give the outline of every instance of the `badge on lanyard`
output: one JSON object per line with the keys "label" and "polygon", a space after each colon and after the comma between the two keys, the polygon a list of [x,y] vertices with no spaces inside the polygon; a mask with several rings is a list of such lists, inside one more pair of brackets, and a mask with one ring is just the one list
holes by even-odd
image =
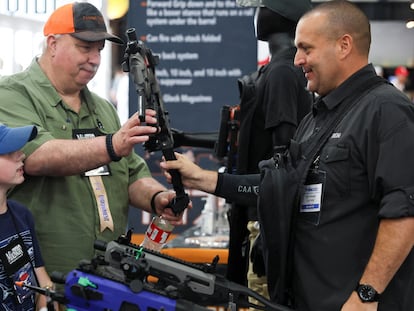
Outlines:
{"label": "badge on lanyard", "polygon": [[[97,130],[99,129],[73,129],[73,138],[76,139],[83,139],[94,138],[103,135]],[[90,170],[82,174],[87,177],[94,176],[106,176],[111,175],[111,173],[108,165],[103,165],[103,166]]]}
{"label": "badge on lanyard", "polygon": [[309,171],[304,185],[304,189],[301,197],[300,208],[301,218],[306,220],[316,225],[319,224],[322,207],[323,196],[326,178],[326,172],[319,169],[318,167],[319,159],[319,155],[314,162],[313,167]]}
{"label": "badge on lanyard", "polygon": [[[107,228],[113,232],[114,230],[114,226],[113,219],[111,213],[108,199],[107,194],[103,180],[101,176],[111,175],[108,165],[104,165],[98,168],[90,170],[84,173],[84,176],[88,177],[90,183],[94,194],[97,206],[100,222],[100,231],[102,232]],[[73,139],[87,139],[96,137],[101,135],[98,129],[73,129]]]}

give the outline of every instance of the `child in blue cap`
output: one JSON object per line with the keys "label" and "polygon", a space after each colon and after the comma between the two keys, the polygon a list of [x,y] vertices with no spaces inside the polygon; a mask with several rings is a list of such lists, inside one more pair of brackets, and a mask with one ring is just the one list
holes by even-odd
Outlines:
{"label": "child in blue cap", "polygon": [[36,303],[38,308],[46,306],[46,300],[44,296],[36,302],[36,293],[24,286],[16,286],[15,281],[22,285],[28,285],[44,287],[53,286],[46,271],[36,237],[33,217],[30,211],[23,205],[15,201],[7,199],[7,194],[10,189],[24,181],[24,163],[25,155],[20,149],[37,135],[37,130],[35,126],[28,126],[12,128],[0,124],[0,244],[0,310],[10,310],[27,311],[36,310]]}

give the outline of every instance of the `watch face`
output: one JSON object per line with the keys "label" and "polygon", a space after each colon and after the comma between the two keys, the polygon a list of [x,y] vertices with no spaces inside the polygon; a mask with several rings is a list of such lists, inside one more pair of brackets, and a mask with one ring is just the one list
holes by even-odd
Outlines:
{"label": "watch face", "polygon": [[377,294],[376,290],[372,287],[368,285],[361,285],[358,287],[358,291],[357,291],[359,296],[362,301],[369,302],[375,301],[377,299],[375,299]]}

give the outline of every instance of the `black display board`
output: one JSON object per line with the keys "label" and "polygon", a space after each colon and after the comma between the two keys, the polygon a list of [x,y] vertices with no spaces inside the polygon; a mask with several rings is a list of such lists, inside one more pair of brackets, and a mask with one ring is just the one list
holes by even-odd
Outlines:
{"label": "black display board", "polygon": [[[237,79],[257,69],[257,42],[254,31],[254,20],[255,8],[244,8],[238,7],[235,0],[187,0],[164,0],[142,1],[131,0],[127,20],[127,28],[135,28],[138,39],[144,42],[160,59],[156,71],[165,107],[169,114],[171,127],[186,132],[195,133],[218,132],[220,121],[220,110],[225,105],[233,106],[239,103],[239,94]],[[193,226],[199,218],[205,203],[205,193],[188,191],[194,207],[184,215],[185,225],[176,227],[173,233],[178,234]],[[204,168],[217,169],[220,165],[214,157],[210,149],[183,147],[176,151],[193,154],[194,161]],[[143,153],[143,146],[137,146],[136,151],[145,158],[154,177],[164,184],[165,179],[158,165],[162,155],[160,151],[153,154]],[[136,209],[130,209],[129,226],[137,233],[143,233],[147,227],[149,219]],[[130,78],[129,105],[130,115],[136,111],[138,101],[135,87]]]}
{"label": "black display board", "polygon": [[[219,129],[220,110],[223,105],[234,105],[238,103],[238,95],[237,78],[256,69],[257,61],[257,43],[254,32],[254,18],[255,8],[243,8],[238,6],[235,0],[163,0],[141,1],[131,0],[127,19],[128,27],[134,27],[139,40],[143,41],[154,53],[160,56],[160,61],[156,73],[159,81],[164,103],[170,114],[170,122],[172,127],[185,131],[194,132],[213,132]],[[130,87],[130,112],[136,111],[137,96],[134,87]]]}

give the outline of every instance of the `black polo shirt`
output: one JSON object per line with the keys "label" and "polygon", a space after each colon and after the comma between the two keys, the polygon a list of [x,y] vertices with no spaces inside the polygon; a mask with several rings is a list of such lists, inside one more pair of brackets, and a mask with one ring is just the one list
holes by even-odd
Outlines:
{"label": "black polo shirt", "polygon": [[[298,306],[297,310],[327,311],[338,310],[351,294],[362,275],[373,248],[380,219],[414,216],[414,153],[414,106],[405,95],[390,84],[383,84],[368,92],[345,116],[319,154],[318,167],[325,177],[323,185],[320,211],[308,213],[300,212],[298,217],[295,250],[295,270],[294,283]],[[299,126],[295,139],[305,145],[315,128],[323,127],[325,119],[331,116],[344,99],[352,95],[362,82],[376,74],[372,65],[367,65],[347,80],[339,87],[315,103],[313,114],[308,116]],[[414,305],[414,255],[412,251],[383,294],[379,306],[380,311],[411,310]]]}

